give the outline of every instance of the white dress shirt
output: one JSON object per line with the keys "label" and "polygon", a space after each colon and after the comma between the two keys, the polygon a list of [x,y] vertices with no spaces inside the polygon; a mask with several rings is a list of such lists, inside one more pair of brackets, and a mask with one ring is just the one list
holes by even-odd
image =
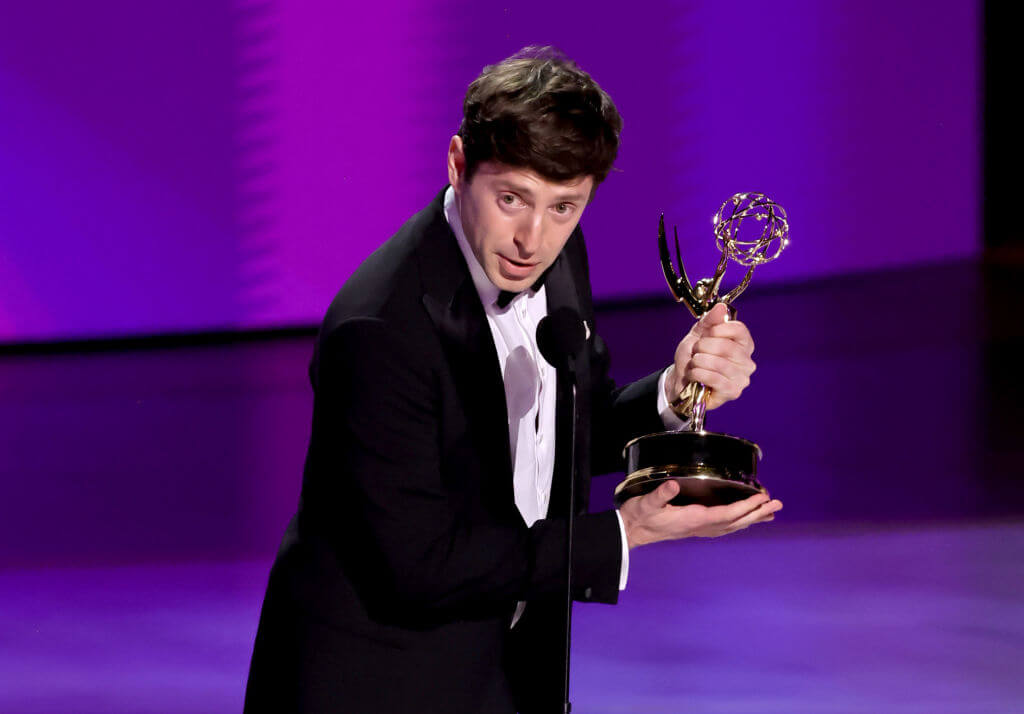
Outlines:
{"label": "white dress shirt", "polygon": [[[509,440],[513,467],[514,501],[527,527],[547,516],[555,458],[556,371],[540,354],[536,341],[537,325],[547,314],[546,288],[542,285],[537,291],[527,290],[513,298],[504,309],[497,306],[500,290],[489,280],[467,241],[452,188],[448,187],[444,197],[444,211],[468,266],[475,287],[482,302],[501,368],[508,411]],[[659,380],[657,408],[667,429],[679,429],[686,424],[671,411],[664,393],[666,369]],[[629,550],[621,515],[616,511],[620,529],[622,553],[619,588],[624,590],[628,577]],[[517,621],[525,604],[520,602],[512,622]]]}

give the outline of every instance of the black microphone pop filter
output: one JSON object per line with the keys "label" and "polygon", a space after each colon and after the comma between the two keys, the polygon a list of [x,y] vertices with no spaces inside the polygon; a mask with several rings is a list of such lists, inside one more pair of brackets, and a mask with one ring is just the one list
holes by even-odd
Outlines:
{"label": "black microphone pop filter", "polygon": [[558,370],[574,370],[575,358],[581,353],[585,343],[586,337],[582,319],[576,311],[567,307],[562,307],[542,319],[537,327],[537,345],[543,357]]}

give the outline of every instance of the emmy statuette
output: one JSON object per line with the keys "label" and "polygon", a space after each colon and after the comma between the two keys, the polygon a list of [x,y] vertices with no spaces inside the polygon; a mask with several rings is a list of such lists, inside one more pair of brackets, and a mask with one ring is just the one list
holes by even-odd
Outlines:
{"label": "emmy statuette", "polygon": [[[650,434],[633,439],[624,448],[627,478],[614,490],[617,507],[630,498],[650,492],[667,480],[676,480],[681,491],[672,501],[673,505],[701,504],[708,506],[728,504],[766,490],[757,479],[757,464],[762,452],[757,444],[731,435],[705,431],[704,427],[709,388],[699,383],[691,383],[671,402],[672,410],[689,421],[682,431]],[[719,302],[728,305],[730,317],[736,317],[733,302],[748,286],[755,267],[774,260],[789,243],[789,225],[785,210],[765,195],[751,192],[735,194],[723,204],[713,219],[714,233],[721,257],[713,276],[690,283],[679,250],[678,233],[674,230],[677,271],[672,264],[662,215],[659,224],[659,249],[663,271],[676,302],[684,303],[696,319],[700,318]],[[730,260],[746,268],[743,280],[725,295],[720,295],[721,282]]]}

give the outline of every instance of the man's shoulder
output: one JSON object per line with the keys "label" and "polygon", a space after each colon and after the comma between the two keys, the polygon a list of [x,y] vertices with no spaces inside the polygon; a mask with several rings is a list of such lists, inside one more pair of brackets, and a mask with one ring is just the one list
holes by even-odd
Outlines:
{"label": "man's shoulder", "polygon": [[437,249],[434,245],[454,240],[444,215],[441,199],[443,192],[423,209],[409,218],[398,231],[378,247],[356,270],[346,281],[333,299],[324,319],[324,328],[329,329],[348,319],[359,317],[386,318],[393,314],[406,314],[421,301],[423,293],[423,254]]}

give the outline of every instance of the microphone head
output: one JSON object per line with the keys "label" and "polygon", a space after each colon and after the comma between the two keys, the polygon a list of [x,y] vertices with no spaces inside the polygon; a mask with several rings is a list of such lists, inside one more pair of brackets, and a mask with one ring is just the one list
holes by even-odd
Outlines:
{"label": "microphone head", "polygon": [[562,307],[551,313],[541,320],[537,329],[537,345],[543,357],[558,370],[567,369],[574,370],[575,359],[582,351],[585,345],[586,337],[582,319],[578,312],[568,307]]}

